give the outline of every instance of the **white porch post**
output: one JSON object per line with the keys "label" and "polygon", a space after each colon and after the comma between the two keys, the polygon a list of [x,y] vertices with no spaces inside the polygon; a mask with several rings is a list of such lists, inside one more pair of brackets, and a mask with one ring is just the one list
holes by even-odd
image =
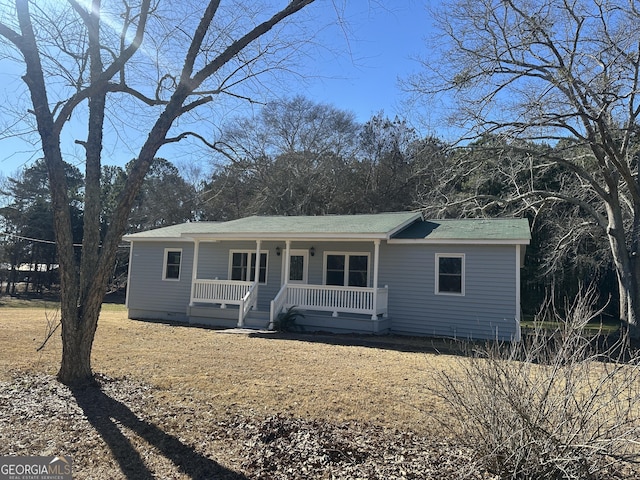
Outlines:
{"label": "white porch post", "polygon": [[284,274],[284,285],[287,285],[289,283],[290,269],[290,259],[291,241],[286,239],[285,244],[285,251]]}
{"label": "white porch post", "polygon": [[[254,282],[256,285],[259,283],[260,263],[261,240],[258,239],[256,242],[256,259],[254,275]],[[257,310],[258,310],[257,300],[256,298],[256,302],[252,309]]]}
{"label": "white porch post", "polygon": [[193,306],[194,300],[194,293],[195,283],[198,277],[198,265],[200,240],[195,238],[194,249],[193,263],[192,272],[192,278],[190,305]]}
{"label": "white porch post", "polygon": [[281,251],[282,258],[281,263],[281,283],[280,290],[276,296],[271,302],[270,311],[270,322],[268,328],[269,330],[273,330],[276,317],[280,312],[286,302],[287,296],[288,295],[287,288],[289,280],[290,268],[290,252],[291,240],[285,240],[285,247],[284,251]]}
{"label": "white porch post", "polygon": [[377,311],[378,289],[378,284],[379,262],[379,254],[380,240],[376,239],[374,242],[374,260],[373,283],[373,310],[371,320],[377,320]]}
{"label": "white porch post", "polygon": [[254,275],[254,283],[257,283],[259,280],[260,255],[261,245],[261,240],[257,240],[256,243],[256,261]]}

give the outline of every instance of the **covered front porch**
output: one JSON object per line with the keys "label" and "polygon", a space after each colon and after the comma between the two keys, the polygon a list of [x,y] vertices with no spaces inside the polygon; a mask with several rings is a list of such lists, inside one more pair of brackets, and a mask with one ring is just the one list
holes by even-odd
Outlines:
{"label": "covered front porch", "polygon": [[[272,329],[279,314],[292,306],[303,313],[316,328],[338,329],[348,322],[356,322],[359,330],[375,333],[384,331],[388,314],[388,287],[379,285],[380,239],[367,242],[340,242],[318,239],[314,242],[270,239],[257,239],[251,249],[232,241],[209,240],[204,237],[195,240],[189,311],[197,311],[200,318],[208,315],[234,321],[237,327],[247,326],[247,318],[260,318],[264,323],[259,324]],[[223,271],[219,268],[215,273],[212,264],[224,265],[224,261],[211,259],[214,254],[228,258],[227,278],[217,275],[212,278],[203,278]]]}

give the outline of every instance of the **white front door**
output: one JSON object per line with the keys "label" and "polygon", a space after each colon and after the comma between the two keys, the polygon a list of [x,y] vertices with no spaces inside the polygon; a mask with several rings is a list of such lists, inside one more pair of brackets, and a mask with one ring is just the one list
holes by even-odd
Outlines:
{"label": "white front door", "polygon": [[288,282],[294,284],[296,283],[301,284],[306,284],[308,281],[308,258],[309,254],[308,250],[300,250],[292,249],[290,252],[290,260],[289,277]]}

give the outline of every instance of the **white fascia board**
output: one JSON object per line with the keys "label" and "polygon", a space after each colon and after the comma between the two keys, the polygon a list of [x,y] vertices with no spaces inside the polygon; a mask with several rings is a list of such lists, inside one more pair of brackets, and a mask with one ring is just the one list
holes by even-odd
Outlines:
{"label": "white fascia board", "polygon": [[123,237],[122,240],[130,243],[137,242],[164,242],[162,243],[171,242],[193,242],[195,239],[185,236],[179,237],[137,237],[131,238]]}
{"label": "white fascia board", "polygon": [[355,241],[359,240],[364,241],[383,240],[387,238],[386,233],[374,234],[339,234],[329,235],[321,233],[288,234],[284,233],[250,233],[244,234],[230,233],[228,234],[188,234],[188,238],[209,241],[238,240],[255,240],[259,239],[264,240],[282,241],[291,240],[310,240],[339,241],[350,240]]}
{"label": "white fascia board", "polygon": [[530,241],[529,239],[508,239],[510,240],[492,239],[472,240],[466,239],[389,239],[388,244],[420,244],[443,245],[529,245]]}

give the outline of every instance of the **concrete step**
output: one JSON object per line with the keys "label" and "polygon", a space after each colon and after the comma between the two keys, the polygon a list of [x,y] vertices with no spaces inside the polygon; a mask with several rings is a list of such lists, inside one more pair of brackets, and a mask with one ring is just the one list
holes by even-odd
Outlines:
{"label": "concrete step", "polygon": [[252,309],[245,318],[244,322],[246,327],[251,328],[267,328],[269,323],[269,312],[260,310],[256,311]]}

